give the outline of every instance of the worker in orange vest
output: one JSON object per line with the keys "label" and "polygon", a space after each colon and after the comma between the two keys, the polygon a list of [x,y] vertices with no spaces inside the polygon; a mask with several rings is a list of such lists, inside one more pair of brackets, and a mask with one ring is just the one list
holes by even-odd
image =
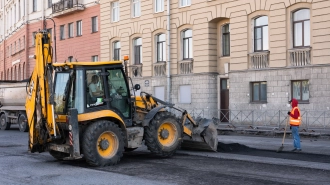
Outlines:
{"label": "worker in orange vest", "polygon": [[300,152],[301,150],[300,140],[299,131],[299,127],[301,123],[301,115],[300,110],[298,107],[298,101],[295,99],[293,99],[288,102],[290,103],[292,107],[291,111],[288,112],[288,114],[290,117],[290,128],[292,132],[293,138],[294,149],[292,151]]}

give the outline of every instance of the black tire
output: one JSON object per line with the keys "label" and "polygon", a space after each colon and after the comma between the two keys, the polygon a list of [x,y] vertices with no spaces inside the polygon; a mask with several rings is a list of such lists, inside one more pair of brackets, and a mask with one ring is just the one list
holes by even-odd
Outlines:
{"label": "black tire", "polygon": [[[158,112],[155,116],[151,121],[149,125],[149,127],[145,127],[145,133],[144,137],[145,143],[149,150],[153,153],[159,156],[164,157],[169,157],[173,155],[176,151],[176,150],[180,148],[182,141],[183,129],[182,125],[178,122],[175,116],[169,112]],[[166,132],[164,136],[163,134],[163,130],[167,130],[168,134],[167,139],[166,136]],[[164,125],[170,126],[169,129],[165,129]]]}
{"label": "black tire", "polygon": [[70,155],[70,154],[57,151],[51,150],[49,151],[50,155],[52,155],[55,159],[59,160],[63,160],[65,157],[69,157]]}
{"label": "black tire", "polygon": [[19,129],[21,132],[27,132],[28,130],[28,126],[26,118],[27,117],[23,114],[21,114],[18,119],[18,123]]}
{"label": "black tire", "polygon": [[4,114],[3,113],[0,117],[0,129],[3,130],[9,130],[11,125],[11,123],[7,122],[6,119],[6,115]]}
{"label": "black tire", "polygon": [[84,136],[82,142],[82,150],[85,158],[88,164],[92,166],[105,166],[114,165],[118,163],[123,155],[125,143],[124,145],[124,135],[121,129],[114,123],[110,121],[105,120],[101,120],[94,123],[89,126],[84,133]]}

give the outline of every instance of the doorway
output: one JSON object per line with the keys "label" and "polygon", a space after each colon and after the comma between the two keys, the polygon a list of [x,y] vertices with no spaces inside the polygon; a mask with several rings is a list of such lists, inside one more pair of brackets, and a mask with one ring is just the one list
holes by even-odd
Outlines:
{"label": "doorway", "polygon": [[229,117],[230,113],[229,108],[229,79],[221,79],[220,82],[220,122],[229,122]]}

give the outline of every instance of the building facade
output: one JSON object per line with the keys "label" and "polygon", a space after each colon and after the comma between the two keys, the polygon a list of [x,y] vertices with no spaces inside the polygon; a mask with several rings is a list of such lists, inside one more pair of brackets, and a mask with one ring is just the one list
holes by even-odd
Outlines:
{"label": "building facade", "polygon": [[222,114],[218,110],[222,109],[222,113],[226,114],[226,109],[247,110],[290,109],[287,104],[288,100],[292,98],[298,99],[301,109],[316,110],[329,110],[330,103],[330,21],[329,17],[330,0],[240,0],[236,1],[228,0],[160,0],[105,0],[101,2],[101,60],[119,60],[124,55],[130,55],[129,69],[133,82],[141,84],[141,90],[154,94],[156,97],[170,101],[178,106],[191,111],[203,112],[205,116],[218,117]]}
{"label": "building facade", "polygon": [[[47,29],[51,34],[52,39],[53,55],[55,62],[82,61],[98,61],[100,53],[100,44],[99,22],[100,6],[98,1],[85,0],[0,0],[0,76],[0,80],[20,80],[29,78],[33,70],[35,63],[34,57],[35,49],[35,43],[34,36],[40,30]],[[55,45],[55,37],[56,39],[56,48]]]}

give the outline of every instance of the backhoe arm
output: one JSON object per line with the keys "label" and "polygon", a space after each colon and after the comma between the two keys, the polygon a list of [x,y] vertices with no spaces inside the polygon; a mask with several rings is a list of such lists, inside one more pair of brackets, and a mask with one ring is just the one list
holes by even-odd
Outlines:
{"label": "backhoe arm", "polygon": [[50,139],[55,136],[56,137],[55,121],[54,120],[53,94],[52,90],[53,82],[52,75],[53,77],[52,61],[52,57],[50,35],[48,32],[42,31],[37,34],[35,38],[35,56],[36,62],[27,90],[28,95],[26,99],[26,103],[25,105],[27,117],[29,128],[29,148],[32,153],[36,151],[41,152],[45,151],[46,147],[45,143]]}

